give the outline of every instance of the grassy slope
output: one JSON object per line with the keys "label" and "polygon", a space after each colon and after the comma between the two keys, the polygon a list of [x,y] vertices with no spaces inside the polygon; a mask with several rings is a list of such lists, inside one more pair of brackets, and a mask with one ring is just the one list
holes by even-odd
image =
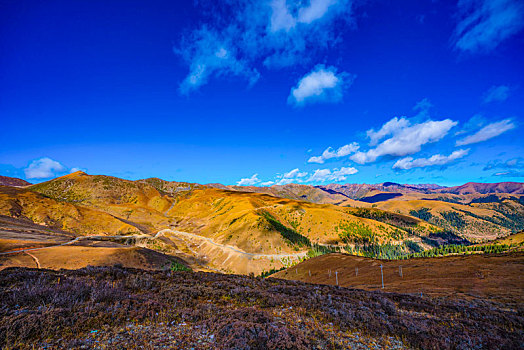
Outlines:
{"label": "grassy slope", "polygon": [[[291,242],[287,242],[280,232],[264,217],[263,212],[267,212],[283,225],[314,242],[323,243],[334,243],[341,240],[336,227],[345,222],[364,224],[382,241],[388,240],[390,233],[395,229],[388,225],[364,218],[354,217],[347,209],[331,205],[322,205],[288,199],[283,199],[262,194],[223,190],[190,184],[163,181],[158,179],[149,179],[137,181],[130,181],[104,176],[90,176],[79,172],[30,187],[31,189],[57,200],[103,211],[148,228],[153,231],[168,227],[172,227],[213,238],[222,243],[232,244],[248,252],[258,253],[267,252],[275,253],[296,251],[296,246]],[[186,187],[192,189],[187,192]]]}
{"label": "grassy slope", "polygon": [[[507,235],[522,228],[522,222],[518,222],[518,217],[524,217],[524,207],[518,203],[513,201],[506,201],[502,204],[487,204],[474,204],[468,205],[435,200],[425,200],[418,199],[414,200],[392,200],[376,203],[376,207],[385,210],[409,215],[413,215],[413,211],[418,211],[427,207],[432,216],[426,220],[435,225],[460,235],[472,242],[479,242],[491,240]],[[514,217],[509,219],[503,213],[510,213]],[[451,220],[454,216],[458,218],[458,223]],[[454,213],[450,218],[450,213]]]}
{"label": "grassy slope", "polygon": [[341,241],[339,234],[339,226],[348,223],[354,223],[365,226],[376,235],[379,241],[392,240],[391,233],[396,229],[389,225],[370,219],[357,217],[351,214],[351,209],[330,205],[323,205],[300,201],[278,198],[262,194],[239,192],[208,188],[194,190],[191,196],[178,202],[167,214],[176,219],[178,227],[189,232],[194,232],[213,238],[222,243],[232,244],[253,253],[268,252],[278,253],[295,251],[295,247],[287,243],[282,236],[267,220],[265,213],[269,214],[284,226],[308,238],[311,242],[325,244],[334,244]]}
{"label": "grassy slope", "polygon": [[134,233],[138,232],[137,228],[121,221],[102,211],[94,209],[83,207],[66,202],[56,200],[26,189],[22,189],[0,186],[0,215],[5,215],[15,217],[26,217],[36,223],[41,224],[71,232],[80,235],[107,234],[110,235]]}
{"label": "grassy slope", "polygon": [[[524,287],[524,283],[520,277],[524,266],[524,253],[512,253],[508,254],[488,255],[477,254],[464,256],[451,256],[435,258],[420,258],[405,260],[379,260],[343,254],[329,254],[307,260],[291,268],[276,273],[271,277],[304,281],[305,282],[336,285],[335,271],[338,271],[338,281],[340,286],[370,290],[381,290],[381,284],[380,265],[383,264],[385,291],[417,294],[421,292],[425,294],[448,296],[453,295],[465,298],[485,298],[520,305],[524,302],[522,291]],[[399,272],[399,266],[402,266],[402,278]]]}
{"label": "grassy slope", "polygon": [[[78,234],[115,234],[143,232],[152,233],[165,228],[171,228],[212,238],[216,243],[235,247],[248,253],[269,254],[292,254],[309,249],[299,242],[309,241],[322,244],[332,244],[341,243],[342,227],[357,226],[364,228],[367,234],[373,235],[376,243],[399,243],[410,235],[386,223],[352,215],[351,209],[327,204],[318,204],[274,197],[269,195],[216,189],[198,185],[152,179],[129,181],[107,176],[91,176],[78,172],[30,187],[31,191],[12,193],[10,198],[0,198],[0,206],[4,203],[4,209],[0,213],[9,215],[15,202],[19,204],[20,213],[38,222],[47,222]],[[171,236],[169,240],[187,253],[197,255],[215,267],[231,272],[256,273],[273,268],[279,268],[290,261],[268,258],[263,261],[232,253],[203,241]],[[17,197],[28,197],[25,201]]]}
{"label": "grassy slope", "polygon": [[[438,211],[457,211],[450,206],[472,210],[479,215],[500,215],[489,208],[476,208],[438,201],[390,201],[378,203],[379,208],[389,209],[387,221],[382,217],[355,215],[359,209],[280,198],[264,194],[218,189],[194,184],[164,181],[156,178],[134,181],[130,181],[108,176],[92,176],[79,172],[29,187],[41,195],[28,191],[0,196],[0,214],[10,215],[14,209],[37,222],[45,222],[79,234],[118,234],[136,232],[154,233],[166,227],[211,238],[216,243],[230,246],[248,253],[267,254],[291,254],[308,249],[300,241],[331,245],[341,243],[344,236],[350,237],[349,241],[397,244],[409,239],[419,243],[421,238],[439,228],[409,216],[411,210],[426,206],[430,207],[433,214],[438,217]],[[201,240],[186,237],[167,237],[185,252],[198,256],[217,267],[227,262],[226,270],[233,272],[258,272],[272,268],[278,268],[289,262],[279,260],[257,261],[245,256],[241,259],[235,254]],[[461,234],[478,239],[493,238],[507,234],[508,230],[477,218],[467,217],[467,227]],[[308,196],[321,190],[308,186],[297,185],[284,187],[293,190],[296,197],[305,192]],[[436,220],[432,223],[446,227],[444,220]],[[412,220],[414,225],[398,224],[398,220],[404,222]],[[466,230],[470,227],[481,227],[473,233]],[[380,212],[368,207],[369,211]],[[248,270],[240,269],[249,265]]]}
{"label": "grassy slope", "polygon": [[162,254],[148,249],[137,247],[114,246],[110,247],[63,246],[59,247],[52,247],[28,252],[34,257],[22,253],[0,256],[0,270],[11,266],[26,267],[36,267],[34,258],[38,259],[40,268],[47,269],[76,269],[88,266],[110,266],[119,264],[125,267],[138,268],[149,270],[156,270],[169,269],[171,262],[176,260],[182,263],[179,259]]}
{"label": "grassy slope", "polygon": [[165,225],[169,222],[162,213],[172,205],[172,199],[166,194],[161,192],[154,187],[144,182],[138,181],[131,181],[108,176],[91,176],[81,172],[78,172],[30,187],[30,189],[55,199],[103,211],[140,225],[142,231],[152,231],[161,225]]}

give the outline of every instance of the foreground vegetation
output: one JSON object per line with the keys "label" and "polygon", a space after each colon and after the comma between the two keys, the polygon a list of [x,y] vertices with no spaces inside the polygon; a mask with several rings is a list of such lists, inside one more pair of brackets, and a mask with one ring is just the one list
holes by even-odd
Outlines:
{"label": "foreground vegetation", "polygon": [[115,266],[56,271],[16,268],[0,271],[0,348],[151,348],[155,347],[213,349],[335,349],[368,347],[379,348],[400,348],[411,347],[427,349],[520,348],[524,335],[524,308],[515,310],[492,302],[453,300],[389,293],[371,292],[328,286],[312,285],[294,281],[254,278],[245,276],[184,272],[149,272]]}

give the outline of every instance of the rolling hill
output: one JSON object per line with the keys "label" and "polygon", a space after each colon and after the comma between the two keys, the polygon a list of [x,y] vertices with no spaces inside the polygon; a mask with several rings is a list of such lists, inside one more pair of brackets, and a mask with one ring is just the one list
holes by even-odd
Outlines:
{"label": "rolling hill", "polygon": [[49,197],[28,189],[0,186],[0,215],[4,215],[16,218],[25,218],[34,223],[70,232],[76,235],[106,235],[131,234],[139,232],[137,228],[103,211],[73,204],[66,201],[60,201]]}
{"label": "rolling hill", "polygon": [[[0,215],[28,219],[37,224],[79,235],[145,235],[149,238],[139,240],[144,247],[159,250],[189,261],[192,268],[237,273],[255,273],[284,267],[297,262],[306,256],[331,251],[350,251],[383,246],[400,254],[411,253],[441,244],[487,241],[505,236],[522,228],[522,202],[519,194],[468,194],[440,193],[444,188],[434,185],[403,185],[392,183],[376,185],[345,185],[311,186],[294,184],[268,187],[211,186],[152,178],[134,181],[114,177],[78,172],[24,188],[0,187]],[[443,201],[442,196],[461,199],[461,201]],[[360,201],[350,198],[350,188],[354,196],[359,192]],[[492,186],[493,191],[507,186]],[[402,192],[384,192],[388,189]],[[392,193],[401,194],[391,197]]]}
{"label": "rolling hill", "polygon": [[32,184],[22,179],[4,176],[0,176],[0,186],[12,186],[19,187],[28,186]]}
{"label": "rolling hill", "polygon": [[365,184],[330,184],[323,186],[314,186],[290,184],[281,186],[262,187],[248,186],[230,186],[224,187],[232,190],[265,193],[284,198],[297,198],[314,203],[332,203],[345,207],[368,208],[372,207],[399,214],[418,217],[446,231],[472,242],[487,241],[519,231],[524,227],[524,184],[510,182],[489,184],[471,183],[454,187],[446,187],[430,184],[405,185],[389,182],[373,185]]}
{"label": "rolling hill", "polygon": [[246,273],[263,271],[284,266],[298,260],[307,254],[312,244],[326,246],[367,243],[380,244],[399,244],[408,238],[420,242],[420,236],[427,236],[439,229],[418,219],[411,219],[409,227],[356,214],[351,208],[276,197],[266,194],[219,189],[201,185],[150,179],[132,181],[106,176],[93,176],[78,172],[22,189],[3,187],[0,193],[0,214],[28,218],[34,222],[81,235],[94,235],[153,234],[162,231],[163,244],[167,244],[179,253],[183,253],[197,259],[203,267],[229,272]]}

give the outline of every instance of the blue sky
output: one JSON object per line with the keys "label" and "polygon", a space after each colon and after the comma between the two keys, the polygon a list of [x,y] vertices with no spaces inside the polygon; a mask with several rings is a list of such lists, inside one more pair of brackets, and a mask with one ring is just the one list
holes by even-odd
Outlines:
{"label": "blue sky", "polygon": [[190,182],[259,185],[294,182],[308,184],[382,182],[460,184],[470,181],[488,182],[522,181],[524,174],[524,140],[521,136],[524,107],[524,6],[520,0],[402,1],[303,0],[232,1],[59,1],[31,2],[0,0],[0,174],[39,182],[77,169],[131,179],[151,177]]}

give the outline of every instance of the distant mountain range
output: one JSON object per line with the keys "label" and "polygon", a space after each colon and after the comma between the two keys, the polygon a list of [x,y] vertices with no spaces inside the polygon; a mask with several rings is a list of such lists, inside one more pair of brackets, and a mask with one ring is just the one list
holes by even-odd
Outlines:
{"label": "distant mountain range", "polygon": [[[286,185],[275,185],[268,187],[225,185],[218,183],[211,183],[203,185],[194,183],[167,181],[156,178],[146,179],[152,181],[162,181],[166,183],[179,184],[180,186],[171,187],[176,191],[176,187],[181,188],[185,186],[205,186],[222,189],[246,192],[250,192],[274,194],[281,196],[286,193],[296,199],[305,198],[304,194],[296,195],[301,192],[310,192],[312,195],[320,193],[314,190],[315,188],[332,195],[341,195],[345,197],[357,200],[364,197],[371,191],[394,192],[407,193],[411,192],[424,193],[478,194],[493,194],[497,193],[524,194],[524,183],[516,182],[483,183],[469,182],[463,185],[448,187],[435,184],[403,184],[392,182],[387,182],[376,184],[339,184],[333,183],[325,185],[316,185],[318,186],[291,183]],[[20,178],[10,177],[0,175],[0,185],[7,186],[28,186],[32,184]]]}
{"label": "distant mountain range", "polygon": [[337,184],[317,185],[317,186],[297,184],[275,185],[268,187],[224,185],[220,184],[207,184],[206,186],[230,190],[247,192],[264,193],[281,197],[300,200],[305,200],[318,203],[336,203],[340,204],[348,199],[357,200],[368,202],[367,198],[383,192],[389,194],[394,193],[399,195],[385,196],[383,200],[391,199],[402,195],[415,193],[426,194],[450,194],[465,195],[469,194],[476,195],[505,193],[508,194],[524,194],[524,183],[514,182],[488,183],[478,183],[470,182],[460,186],[447,187],[434,184],[402,184],[391,182],[385,182],[378,184]]}

